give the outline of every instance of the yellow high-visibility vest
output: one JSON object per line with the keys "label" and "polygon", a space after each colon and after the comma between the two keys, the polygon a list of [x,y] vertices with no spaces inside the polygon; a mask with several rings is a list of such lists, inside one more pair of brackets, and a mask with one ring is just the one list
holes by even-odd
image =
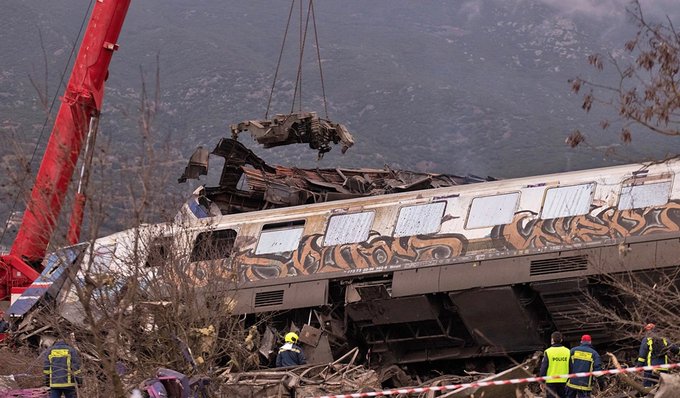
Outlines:
{"label": "yellow high-visibility vest", "polygon": [[[545,350],[544,354],[548,360],[548,366],[546,376],[564,375],[569,374],[569,366],[570,350],[563,346],[559,346],[555,347],[551,347]],[[546,383],[566,383],[568,378],[558,378],[556,379],[546,380]]]}

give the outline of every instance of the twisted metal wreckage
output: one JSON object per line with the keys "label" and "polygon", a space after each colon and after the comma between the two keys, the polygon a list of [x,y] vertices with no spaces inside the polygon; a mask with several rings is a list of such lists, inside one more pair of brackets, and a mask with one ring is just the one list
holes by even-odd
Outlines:
{"label": "twisted metal wreckage", "polygon": [[[190,246],[222,246],[220,261],[237,273],[232,312],[252,320],[263,314],[273,314],[259,346],[264,358],[272,356],[277,333],[290,328],[300,328],[300,338],[311,364],[328,363],[345,352],[351,339],[366,347],[373,364],[418,363],[441,359],[470,359],[480,364],[508,354],[523,354],[542,348],[545,334],[558,327],[569,339],[588,331],[604,343],[616,340],[616,335],[598,323],[573,324],[574,313],[587,319],[582,303],[586,294],[599,292],[604,303],[611,294],[597,285],[596,275],[624,270],[648,273],[653,278],[675,269],[673,252],[680,232],[680,188],[672,182],[680,166],[679,162],[647,166],[631,165],[506,181],[385,169],[301,169],[270,166],[234,138],[222,138],[211,154],[225,159],[218,186],[200,186],[179,213],[192,229]],[[46,331],[33,317],[33,309],[46,302],[67,303],[69,271],[89,245],[81,243],[48,255],[42,275],[7,310],[17,322],[17,331],[26,338]],[[101,255],[99,262],[115,264],[113,253],[126,253],[124,232],[95,241],[93,255]],[[209,152],[199,147],[179,181],[207,174]],[[160,242],[150,233],[148,245],[168,254],[172,248],[161,245],[174,235],[159,236]],[[335,139],[325,131],[325,138],[310,148],[318,150]],[[206,274],[190,273],[185,277],[205,285]],[[64,317],[78,324],[77,311],[65,310]],[[315,134],[297,134],[309,144]],[[113,250],[108,257],[96,247]],[[290,135],[278,135],[289,142]]]}
{"label": "twisted metal wreckage", "polygon": [[[310,148],[318,151],[320,157],[331,149],[331,144],[341,143],[343,152],[353,145],[353,137],[344,126],[319,119],[313,111],[276,116],[272,121],[251,120],[232,126],[232,138],[222,138],[211,153],[200,147],[193,154],[179,182],[207,175],[210,154],[225,158],[218,187],[199,187],[199,200],[209,212],[205,216],[250,212],[268,209],[451,186],[483,181],[481,178],[386,169],[302,169],[268,165],[252,151],[237,140],[239,134],[248,128],[256,141],[266,147],[303,143],[309,143]],[[275,390],[284,397],[291,393],[330,392],[343,392],[368,388],[379,390],[384,382],[391,380],[392,385],[414,383],[397,367],[386,367],[378,376],[373,370],[354,364],[358,350],[354,348],[351,362],[343,364],[348,354],[326,367],[304,367],[299,370],[292,369],[230,373],[229,368],[220,377],[223,387],[229,390],[229,394],[240,392],[247,395],[266,396]],[[59,298],[67,291],[76,270],[67,265],[79,257],[84,246],[80,244],[48,255],[43,272],[15,301],[7,311],[13,322],[12,339],[29,340],[49,332],[54,325],[52,321],[42,322],[40,309],[46,304],[62,302]],[[152,396],[153,392],[163,390],[171,396],[183,397],[199,386],[200,379],[189,381],[182,374],[169,369],[159,369],[157,377],[146,380],[139,385]],[[332,361],[332,355],[326,346],[316,351],[322,331],[305,324],[302,331],[302,341],[310,345],[306,350],[313,363]],[[261,341],[255,343],[264,357],[270,356],[277,339],[268,328]],[[39,398],[45,393],[44,389],[14,389],[8,393],[32,394]],[[185,343],[179,342],[186,359],[196,365]],[[81,315],[75,316],[70,313],[65,317],[76,324],[82,324]],[[453,377],[456,380],[473,380],[480,377],[471,376],[466,378]],[[269,126],[273,128],[257,130],[253,127]],[[166,305],[170,303],[148,303],[148,305]]]}
{"label": "twisted metal wreckage", "polygon": [[307,129],[301,134],[297,125],[315,125],[308,120],[319,119],[314,112],[279,115],[273,120],[287,119],[286,123],[266,121],[249,121],[232,126],[233,138],[222,138],[212,152],[200,147],[195,151],[178,182],[184,182],[188,179],[197,179],[208,172],[210,153],[225,159],[218,187],[204,187],[200,194],[202,200],[208,199],[218,207],[220,211],[213,210],[212,215],[222,215],[355,198],[452,186],[489,180],[473,176],[463,177],[455,175],[424,173],[403,170],[351,169],[342,168],[330,169],[303,169],[268,165],[259,157],[236,139],[245,126],[265,126],[276,125],[283,126],[288,133],[260,129],[252,135],[255,140],[266,147],[309,142],[310,148],[319,150],[320,155],[331,149],[329,143],[342,143],[344,151],[353,145],[353,137],[343,125],[323,122],[336,128],[316,130]]}
{"label": "twisted metal wreckage", "polygon": [[[233,273],[233,288],[203,300],[230,298],[230,312],[250,323],[264,314],[271,314],[261,344],[265,356],[271,356],[277,332],[296,329],[311,364],[327,364],[357,346],[371,365],[417,364],[453,360],[492,365],[497,360],[542,350],[552,330],[561,330],[569,343],[587,332],[604,345],[620,339],[615,330],[594,321],[582,303],[589,297],[617,310],[616,292],[598,280],[603,275],[631,273],[654,281],[677,272],[680,254],[680,161],[648,165],[636,164],[507,180],[390,170],[352,169],[302,169],[270,166],[236,140],[245,130],[266,147],[305,143],[322,157],[335,143],[345,150],[353,145],[353,137],[344,126],[303,111],[261,120],[250,120],[231,126],[232,137],[222,139],[211,153],[226,160],[217,187],[199,187],[181,209],[174,223],[143,226],[78,244],[90,164],[108,67],[130,0],[96,1],[30,200],[11,251],[0,258],[0,297],[13,302],[7,309],[14,335],[25,339],[41,334],[51,326],[40,323],[37,308],[59,304],[64,320],[82,324],[73,282],[80,282],[79,266],[95,264],[116,279],[138,258],[147,270],[167,260],[175,247],[189,263],[183,279],[206,286],[227,270]],[[85,154],[69,232],[70,246],[46,252],[65,200],[67,189],[83,146]],[[180,181],[207,174],[209,151],[199,147]],[[218,264],[215,275],[201,272],[208,261]],[[194,252],[219,247],[212,257],[193,256]],[[138,236],[146,238],[145,246],[136,246]]]}

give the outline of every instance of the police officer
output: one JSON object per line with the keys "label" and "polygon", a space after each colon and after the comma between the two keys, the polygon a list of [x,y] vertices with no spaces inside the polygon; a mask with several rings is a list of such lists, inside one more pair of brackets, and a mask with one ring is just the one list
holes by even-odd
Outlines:
{"label": "police officer", "polygon": [[[565,375],[569,373],[569,366],[570,350],[562,345],[563,338],[561,333],[556,331],[551,334],[551,347],[545,350],[540,369],[540,376],[548,376]],[[543,386],[549,398],[566,398],[565,392],[566,378],[548,379]]]}
{"label": "police officer", "polygon": [[76,398],[76,385],[80,386],[82,383],[80,366],[81,364],[79,356],[76,350],[60,338],[45,354],[43,370],[46,386],[50,387],[50,398],[59,398],[63,396],[66,398]]}
{"label": "police officer", "polygon": [[[597,371],[601,370],[601,359],[598,353],[593,349],[591,336],[587,334],[582,336],[580,345],[571,349],[570,358],[570,369],[569,373],[576,373]],[[570,378],[567,382],[567,398],[590,398],[593,387],[593,376],[586,377],[578,377]]]}
{"label": "police officer", "polygon": [[298,340],[298,336],[295,332],[290,332],[285,335],[285,343],[279,350],[276,359],[276,367],[281,367],[296,366],[306,364],[306,360],[302,351],[299,345],[297,345]]}
{"label": "police officer", "polygon": [[[674,344],[670,344],[667,339],[657,335],[655,329],[656,327],[653,321],[647,323],[644,328],[644,335],[639,350],[639,354],[637,361],[637,366],[647,366],[668,364],[668,353],[678,354],[680,348]],[[667,371],[667,369],[661,369],[653,371],[644,371],[643,385],[646,387],[652,387],[659,381],[659,371]]]}

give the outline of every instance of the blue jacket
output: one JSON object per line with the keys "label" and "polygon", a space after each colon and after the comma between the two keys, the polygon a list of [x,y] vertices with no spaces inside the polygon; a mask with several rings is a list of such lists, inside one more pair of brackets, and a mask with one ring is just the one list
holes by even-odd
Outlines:
{"label": "blue jacket", "polygon": [[285,343],[279,350],[276,360],[276,367],[284,367],[301,365],[306,364],[306,360],[302,351],[300,347],[297,344]]}
{"label": "blue jacket", "polygon": [[[582,343],[580,345],[571,349],[570,364],[570,373],[575,373],[597,371],[601,370],[601,359],[599,355],[592,347],[590,343]],[[593,387],[592,383],[593,379],[592,375],[587,377],[580,377],[570,378],[567,383],[567,386],[573,389],[584,391],[591,391]]]}
{"label": "blue jacket", "polygon": [[45,353],[43,371],[45,378],[45,384],[52,388],[64,388],[75,387],[76,383],[81,384],[80,367],[81,365],[79,356],[76,350],[63,341],[59,340]]}
{"label": "blue jacket", "polygon": [[637,362],[639,366],[645,366],[667,364],[668,362],[668,351],[677,354],[680,352],[680,348],[673,344],[669,344],[667,340],[664,338],[652,336],[648,336],[642,339],[639,351]]}

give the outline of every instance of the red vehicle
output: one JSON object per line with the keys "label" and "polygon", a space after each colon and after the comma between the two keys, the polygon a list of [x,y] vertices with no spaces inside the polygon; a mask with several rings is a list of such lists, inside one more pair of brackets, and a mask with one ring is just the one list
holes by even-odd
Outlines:
{"label": "red vehicle", "polygon": [[[67,189],[84,146],[87,148],[79,185],[71,216],[68,238],[73,245],[78,241],[85,203],[84,188],[87,182],[88,168],[103,100],[104,88],[110,62],[114,51],[118,49],[117,41],[131,0],[99,0],[95,4],[67,85],[31,195],[15,240],[9,253],[0,257],[0,301],[8,301],[13,294],[19,294],[33,283],[43,270],[43,261],[59,215],[62,210]],[[42,289],[46,286],[35,286]]]}

